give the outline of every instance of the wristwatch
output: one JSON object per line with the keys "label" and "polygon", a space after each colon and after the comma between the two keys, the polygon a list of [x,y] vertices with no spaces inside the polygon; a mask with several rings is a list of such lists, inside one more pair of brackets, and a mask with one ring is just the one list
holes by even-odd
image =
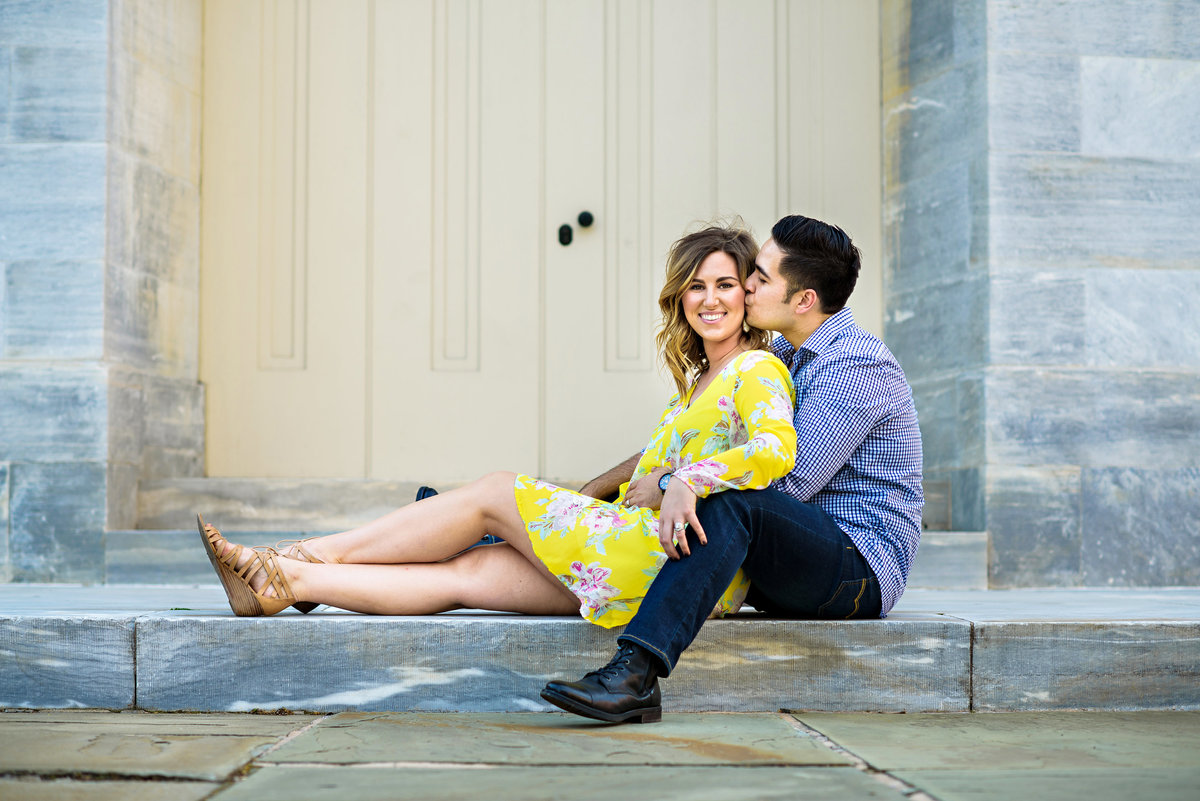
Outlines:
{"label": "wristwatch", "polygon": [[661,476],[658,482],[658,486],[661,492],[665,493],[665,492],[670,481],[673,476],[673,472],[667,472]]}

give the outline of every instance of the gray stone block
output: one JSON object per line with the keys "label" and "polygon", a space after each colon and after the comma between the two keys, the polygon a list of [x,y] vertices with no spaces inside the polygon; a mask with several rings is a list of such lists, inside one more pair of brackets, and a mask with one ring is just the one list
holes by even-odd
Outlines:
{"label": "gray stone block", "polygon": [[881,64],[884,76],[885,101],[902,88],[923,83],[958,65],[971,61],[982,60],[985,54],[986,4],[983,0],[922,0],[918,2],[887,0],[881,4]]}
{"label": "gray stone block", "polygon": [[16,44],[29,45],[62,46],[77,44],[106,44],[108,32],[108,2],[104,0],[60,0],[50,3],[39,0],[8,0],[0,5],[0,44],[7,45]]}
{"label": "gray stone block", "polygon": [[1193,0],[1109,0],[1086,3],[1031,3],[1024,0],[993,0],[988,3],[987,34],[989,51],[1009,51],[1029,53],[1054,53],[1127,57],[1200,59],[1200,14]]}
{"label": "gray stone block", "polygon": [[0,143],[10,142],[11,90],[11,71],[12,49],[4,46],[0,46]]}
{"label": "gray stone block", "polygon": [[884,203],[885,238],[890,245],[884,252],[884,281],[889,301],[897,294],[919,290],[927,286],[957,280],[986,267],[986,226],[977,225],[980,205],[986,205],[986,163],[981,157],[971,162],[955,162],[943,169],[902,184],[890,185]]}
{"label": "gray stone block", "polygon": [[163,3],[152,0],[118,0],[113,3],[111,42],[114,49],[131,56],[154,68],[168,78],[199,94],[202,81],[202,52],[203,2],[199,0],[185,0],[181,2]]}
{"label": "gray stone block", "polygon": [[990,158],[991,273],[1104,267],[1194,270],[1200,259],[1200,228],[1193,223],[1200,211],[1200,160],[1159,161],[1125,158],[1090,158],[1066,154],[1015,154],[994,152]]}
{"label": "gray stone block", "polygon": [[[111,584],[162,584],[166,585],[217,584],[218,578],[208,560],[194,525],[191,529],[169,530],[109,530],[105,536],[105,582]],[[222,533],[232,542],[250,546],[273,546],[282,540],[300,539],[332,533],[328,531],[243,531],[222,529]]]}
{"label": "gray stone block", "polygon": [[1073,56],[1004,52],[993,52],[988,57],[988,129],[991,148],[998,150],[1080,152],[1081,135],[1080,60]]}
{"label": "gray stone block", "polygon": [[0,261],[40,260],[45,261],[88,261],[103,258],[105,242],[105,145],[101,143],[61,143],[57,144],[0,144],[0,183],[5,189],[0,195]]}
{"label": "gray stone block", "polygon": [[1139,621],[1119,622],[1040,621],[1022,622],[976,623],[974,639],[974,711],[1065,709],[1200,709],[1200,623]]}
{"label": "gray stone block", "polygon": [[0,707],[25,708],[88,707],[115,709],[131,708],[134,703],[134,627],[132,617],[102,617],[47,615],[5,615],[0,616]]}
{"label": "gray stone block", "polygon": [[10,494],[10,468],[8,463],[0,462],[0,583],[11,581],[10,526],[9,502]]}
{"label": "gray stone block", "polygon": [[1200,268],[1177,270],[1139,270],[1097,269],[1085,271],[1086,295],[1085,313],[1082,327],[1087,342],[1083,363],[1099,367],[1118,367],[1161,368],[1168,371],[1185,370],[1200,371],[1200,326],[1196,325],[1193,299],[1200,296]]}
{"label": "gray stone block", "polygon": [[987,469],[987,529],[991,539],[990,586],[997,588],[1031,586],[1074,586],[1079,584],[1081,559],[1080,468],[1038,468],[989,465]]}
{"label": "gray stone block", "polygon": [[934,531],[922,531],[921,541],[906,584],[907,588],[936,589],[988,589],[988,537],[986,532]]}
{"label": "gray stone block", "polygon": [[11,545],[14,580],[20,581],[103,582],[104,538],[107,475],[103,463],[80,462],[45,464],[15,463],[11,465]]}
{"label": "gray stone block", "polygon": [[1094,369],[1030,370],[998,367],[990,369],[986,379],[989,461],[1001,464],[1052,465],[1072,464],[1093,467],[1193,467],[1200,461],[1197,434],[1200,430],[1200,373]]}
{"label": "gray stone block", "polygon": [[107,107],[107,48],[102,45],[68,47],[37,47],[19,46],[12,48],[13,57],[9,136],[14,141],[41,142],[56,141],[104,142]]}
{"label": "gray stone block", "polygon": [[1088,155],[1117,156],[1169,159],[1194,158],[1200,155],[1200,62],[1177,60],[1086,57],[1081,59],[1082,109],[1082,152]]}
{"label": "gray stone block", "polygon": [[889,188],[944,169],[948,164],[969,161],[987,149],[986,70],[981,60],[957,67],[911,89],[885,104],[883,126],[884,174]]}
{"label": "gray stone block", "polygon": [[[193,522],[198,511],[208,520],[224,529],[261,530],[345,530],[375,519],[413,501],[418,483],[351,479],[260,479],[238,478],[185,478],[143,482],[139,496],[138,529],[175,529]],[[437,489],[450,489],[448,484]]]}
{"label": "gray stone block", "polygon": [[1087,585],[1134,586],[1194,586],[1200,584],[1200,506],[1197,489],[1200,485],[1200,467],[1169,470],[1120,468],[1085,469],[1082,474],[1083,543],[1082,548],[1083,583]]}
{"label": "gray stone block", "polygon": [[919,291],[893,295],[886,316],[886,331],[888,343],[907,373],[917,378],[942,373],[952,373],[979,368],[984,362],[987,344],[987,280],[981,277],[931,286]]}
{"label": "gray stone block", "polygon": [[0,266],[0,272],[5,288],[0,294],[0,302],[4,307],[0,317],[4,322],[0,335],[0,357],[10,359],[40,359],[44,360],[99,359],[103,358],[103,264],[96,262],[14,262]]}
{"label": "gray stone block", "polygon": [[106,314],[106,343],[109,355],[117,363],[147,372],[194,378],[197,368],[199,319],[198,290],[162,280],[152,275],[126,269],[110,262],[106,270],[108,282],[105,300]]}
{"label": "gray stone block", "polygon": [[119,266],[195,289],[197,285],[199,268],[199,186],[166,172],[149,161],[113,148],[109,155],[109,260]]}
{"label": "gray stone block", "polygon": [[111,462],[129,465],[140,469],[144,447],[144,434],[146,413],[144,394],[137,373],[112,367],[109,371],[107,432],[108,436],[108,458]]}
{"label": "gray stone block", "polygon": [[205,424],[204,387],[193,379],[176,380],[150,376],[145,378],[144,393],[146,414],[145,419],[144,447],[142,457],[142,476],[149,481],[177,477],[197,477],[203,474]]}
{"label": "gray stone block", "polygon": [[[1087,323],[1088,314],[1086,276],[1080,272],[1038,272],[1007,272],[993,277],[989,287],[989,318],[988,339],[990,363],[1012,365],[1070,365],[1083,363],[1089,329]],[[1037,325],[1031,325],[1030,320],[1037,320]]]}
{"label": "gray stone block", "polygon": [[[107,466],[106,506],[105,529],[130,529],[136,522],[137,498],[140,470],[136,465],[131,465],[109,462]],[[106,559],[108,547],[106,541],[105,548]]]}
{"label": "gray stone block", "polygon": [[[926,466],[924,473],[924,484],[926,488],[923,527],[929,531],[959,531],[975,532],[984,530],[986,519],[984,505],[984,470],[983,466],[946,469]],[[934,518],[929,516],[931,501],[941,505]],[[938,494],[932,496],[928,490],[931,485],[938,488]]]}
{"label": "gray stone block", "polygon": [[[611,657],[614,633],[575,619],[500,616],[416,618],[347,617],[317,613],[304,618],[290,613],[266,620],[165,614],[140,618],[137,631],[138,703],[142,708],[163,710],[186,708],[236,711],[279,708],[320,710],[527,711],[550,709],[537,695],[547,680],[577,677]],[[965,710],[968,704],[970,628],[965,622],[923,615],[898,615],[883,621],[818,622],[729,620],[711,622],[684,656],[669,685],[668,704],[682,711],[777,711],[780,707],[840,710]],[[239,664],[239,682],[214,682],[204,666],[216,660]],[[297,646],[320,641],[320,649]]]}
{"label": "gray stone block", "polygon": [[107,378],[104,369],[99,367],[67,367],[57,368],[0,366],[0,451],[6,459],[18,461],[102,461],[108,457],[105,439]]}
{"label": "gray stone block", "polygon": [[110,58],[110,67],[108,128],[110,142],[132,156],[147,160],[159,168],[194,185],[198,185],[200,168],[200,128],[201,106],[200,95],[171,80],[153,67],[129,55],[117,52]]}
{"label": "gray stone block", "polygon": [[984,436],[985,412],[982,373],[964,372],[959,375],[945,374],[933,379],[913,381],[912,387],[921,430],[924,462],[927,470],[932,468],[941,470],[980,464],[984,458]]}

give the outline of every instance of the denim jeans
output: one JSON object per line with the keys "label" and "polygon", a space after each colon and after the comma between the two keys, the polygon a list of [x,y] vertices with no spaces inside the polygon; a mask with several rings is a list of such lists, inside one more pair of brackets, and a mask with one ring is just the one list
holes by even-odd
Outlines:
{"label": "denim jeans", "polygon": [[698,502],[697,515],[709,542],[701,546],[688,529],[691,556],[667,562],[654,580],[633,620],[617,640],[635,642],[657,655],[667,676],[686,647],[691,643],[740,566],[753,583],[746,602],[771,616],[790,618],[878,618],[881,608],[879,586],[871,569],[839,526],[815,504],[803,503],[774,489],[751,491],[724,490]]}

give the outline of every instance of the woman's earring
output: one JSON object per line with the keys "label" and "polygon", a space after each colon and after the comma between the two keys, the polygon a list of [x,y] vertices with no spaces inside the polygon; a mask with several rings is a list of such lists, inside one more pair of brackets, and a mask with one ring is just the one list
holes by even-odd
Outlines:
{"label": "woman's earring", "polygon": [[742,325],[743,333],[749,333],[750,329],[750,327],[744,319]]}

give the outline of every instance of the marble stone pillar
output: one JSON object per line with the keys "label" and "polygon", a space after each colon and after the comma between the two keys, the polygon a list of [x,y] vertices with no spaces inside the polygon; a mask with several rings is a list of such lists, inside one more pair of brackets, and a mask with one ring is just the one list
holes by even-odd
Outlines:
{"label": "marble stone pillar", "polygon": [[0,578],[22,581],[103,581],[104,530],[132,524],[139,476],[196,475],[201,470],[202,416],[196,366],[201,0],[52,0],[0,4],[0,343]]}
{"label": "marble stone pillar", "polygon": [[891,2],[884,2],[885,178],[889,234],[887,337],[914,383],[926,446],[928,475],[950,481],[954,527],[987,529],[991,535],[991,586],[1200,584],[1200,330],[1191,307],[1200,286],[1200,5],[1182,0],[1048,4],[1000,0],[969,2]]}

